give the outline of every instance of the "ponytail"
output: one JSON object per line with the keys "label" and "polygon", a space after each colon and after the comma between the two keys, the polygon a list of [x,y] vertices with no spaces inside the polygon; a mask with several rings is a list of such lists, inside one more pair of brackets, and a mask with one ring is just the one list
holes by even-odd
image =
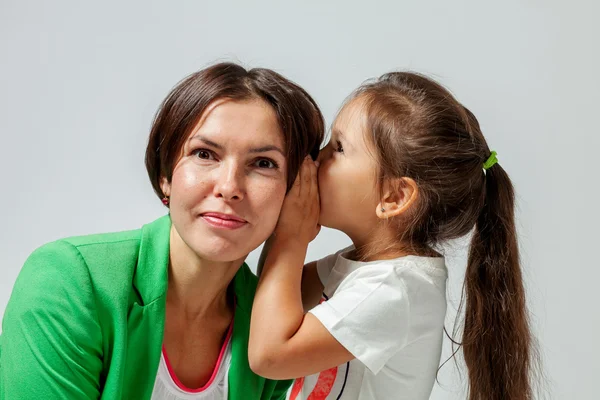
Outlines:
{"label": "ponytail", "polygon": [[422,75],[409,72],[391,72],[361,86],[351,99],[360,98],[365,111],[367,136],[376,152],[380,167],[378,179],[410,177],[419,185],[419,197],[411,211],[397,224],[398,230],[394,243],[409,246],[415,253],[466,235],[473,231],[463,293],[459,314],[464,310],[464,331],[460,342],[451,337],[454,344],[461,344],[469,378],[469,400],[531,400],[533,396],[532,383],[537,386],[539,360],[529,326],[515,225],[514,189],[508,176],[489,149],[476,117],[453,97],[451,93],[438,83]]}
{"label": "ponytail", "polygon": [[532,337],[529,327],[516,233],[514,211],[514,189],[508,176],[499,164],[486,171],[482,208],[477,220],[471,243],[464,285],[466,305],[462,346],[469,377],[469,400],[528,400],[533,398],[530,380],[530,372],[532,361]]}

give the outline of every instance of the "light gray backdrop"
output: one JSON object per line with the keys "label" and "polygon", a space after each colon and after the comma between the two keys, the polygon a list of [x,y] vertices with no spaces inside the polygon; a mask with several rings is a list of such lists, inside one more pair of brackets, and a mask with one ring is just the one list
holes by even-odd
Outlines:
{"label": "light gray backdrop", "polygon": [[[268,66],[299,82],[318,100],[329,124],[344,97],[363,80],[393,69],[412,69],[433,75],[449,88],[478,116],[487,138],[515,182],[519,198],[518,223],[531,310],[548,380],[545,384],[553,399],[597,399],[600,374],[598,287],[600,263],[596,257],[599,224],[597,159],[600,146],[597,109],[600,104],[598,3],[590,1],[543,1],[539,0],[402,2],[344,1],[263,2],[47,1],[0,0],[0,170],[3,176],[0,197],[0,316],[3,312],[23,260],[35,247],[59,237],[136,228],[166,212],[149,185],[142,159],[151,119],[161,100],[180,78],[216,60],[239,60],[247,66]],[[460,294],[466,250],[459,245],[450,252],[449,329]],[[452,362],[442,369],[432,399],[464,399],[463,382]],[[346,237],[326,229],[308,251],[311,259],[323,256],[349,243]],[[247,261],[253,266],[258,256],[254,252]]]}

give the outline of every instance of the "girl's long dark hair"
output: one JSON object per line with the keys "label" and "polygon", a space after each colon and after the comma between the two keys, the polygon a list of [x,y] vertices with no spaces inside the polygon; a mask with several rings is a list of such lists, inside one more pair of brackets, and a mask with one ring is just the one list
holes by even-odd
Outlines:
{"label": "girl's long dark hair", "polygon": [[418,184],[419,200],[409,217],[404,218],[398,226],[398,243],[409,243],[413,249],[429,248],[447,240],[464,236],[472,232],[472,236],[464,285],[464,327],[461,344],[468,372],[470,400],[527,400],[533,397],[530,373],[535,359],[526,306],[515,224],[515,205],[513,185],[501,165],[497,164],[487,170],[482,167],[491,154],[476,118],[443,87],[425,76],[407,72],[388,73],[360,87],[349,101],[362,101],[367,121],[366,129],[380,165],[380,183],[388,179],[411,178]]}

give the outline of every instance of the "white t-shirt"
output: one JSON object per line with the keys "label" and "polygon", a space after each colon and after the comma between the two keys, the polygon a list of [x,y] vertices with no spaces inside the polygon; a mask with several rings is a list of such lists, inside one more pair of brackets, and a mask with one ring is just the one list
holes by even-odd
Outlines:
{"label": "white t-shirt", "polygon": [[357,358],[345,364],[309,377],[297,379],[287,396],[291,400],[314,398],[326,400],[349,399],[372,400],[416,400],[429,398],[435,379],[440,360],[446,305],[446,288],[447,272],[443,258],[408,256],[395,259],[369,262],[351,261],[344,256],[354,248],[350,247],[317,262],[319,276],[324,286],[323,301],[310,311],[348,351]]}
{"label": "white t-shirt", "polygon": [[229,328],[225,341],[222,347],[212,375],[210,379],[204,387],[197,389],[190,389],[186,387],[179,381],[171,367],[166,353],[163,349],[153,390],[151,400],[226,400],[228,397],[228,375],[231,359],[231,339],[233,322]]}

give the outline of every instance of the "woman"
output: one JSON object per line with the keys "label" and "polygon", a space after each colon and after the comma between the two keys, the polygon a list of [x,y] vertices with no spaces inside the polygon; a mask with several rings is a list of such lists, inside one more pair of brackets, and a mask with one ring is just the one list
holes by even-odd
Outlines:
{"label": "woman", "polygon": [[4,316],[0,358],[0,399],[150,399],[263,399],[284,398],[290,382],[269,381],[252,373],[248,365],[247,350],[251,307],[257,279],[243,262],[249,252],[258,247],[274,230],[285,195],[291,186],[306,155],[316,158],[324,131],[323,117],[314,101],[303,89],[267,68],[247,70],[235,64],[221,63],[193,74],[177,85],[164,101],[153,124],[146,153],[146,166],[155,191],[169,209],[169,215],[144,226],[139,230],[64,239],[42,246],[29,257],[20,273]]}

